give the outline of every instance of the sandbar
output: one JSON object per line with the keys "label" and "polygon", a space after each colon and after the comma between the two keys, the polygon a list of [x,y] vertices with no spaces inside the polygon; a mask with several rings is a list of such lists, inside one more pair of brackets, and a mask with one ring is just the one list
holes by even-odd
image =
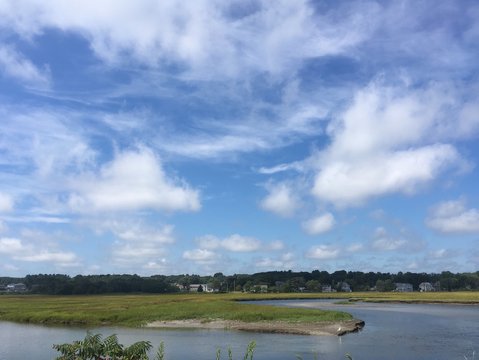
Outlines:
{"label": "sandbar", "polygon": [[340,336],[361,330],[365,325],[364,321],[355,319],[343,321],[331,322],[296,322],[274,321],[246,322],[231,320],[209,320],[187,319],[189,320],[155,321],[149,323],[144,327],[155,328],[169,328],[198,329],[220,329],[267,333],[307,335],[328,336]]}

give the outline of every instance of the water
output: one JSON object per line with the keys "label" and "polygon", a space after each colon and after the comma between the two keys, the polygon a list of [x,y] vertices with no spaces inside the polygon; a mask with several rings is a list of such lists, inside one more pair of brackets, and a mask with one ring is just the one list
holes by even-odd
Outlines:
{"label": "water", "polygon": [[[248,343],[253,340],[257,343],[254,359],[259,360],[295,360],[298,354],[306,360],[314,358],[315,353],[318,359],[345,359],[345,354],[350,353],[356,360],[395,359],[399,360],[424,359],[473,359],[473,351],[478,352],[474,359],[479,360],[479,307],[474,306],[398,304],[372,304],[336,305],[330,302],[314,300],[294,301],[273,301],[268,303],[283,306],[297,306],[315,308],[341,309],[366,322],[366,326],[361,332],[340,337],[325,337],[251,333],[235,331],[217,330],[180,330],[136,329],[109,327],[89,329],[107,336],[116,332],[121,343],[128,344],[142,340],[149,340],[156,347],[164,340],[167,360],[203,360],[215,359],[216,348],[222,348],[222,359],[227,359],[227,346],[232,348],[235,359],[242,359],[243,355]],[[47,327],[34,325],[0,322],[0,360],[22,360],[26,359],[45,360],[52,360],[59,354],[51,348],[52,344],[70,342],[81,339],[85,336],[87,329],[64,327]]]}

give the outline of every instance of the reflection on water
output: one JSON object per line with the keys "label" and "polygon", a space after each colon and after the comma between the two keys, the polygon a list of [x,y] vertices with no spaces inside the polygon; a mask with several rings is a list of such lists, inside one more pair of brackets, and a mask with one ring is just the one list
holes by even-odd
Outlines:
{"label": "reflection on water", "polygon": [[[285,306],[296,306],[316,308],[341,309],[366,322],[365,328],[359,333],[338,337],[324,337],[271,334],[261,334],[232,331],[210,330],[177,330],[135,329],[107,327],[92,329],[95,333],[99,332],[107,336],[113,333],[118,334],[121,343],[128,344],[142,340],[149,340],[156,347],[164,340],[167,360],[188,360],[215,359],[216,348],[222,348],[223,359],[227,359],[227,347],[231,347],[236,359],[241,359],[249,342],[255,340],[257,344],[254,358],[258,360],[293,360],[300,354],[305,360],[314,358],[313,354],[317,354],[317,359],[344,359],[346,353],[352,354],[355,360],[396,359],[400,360],[421,359],[464,359],[464,355],[471,358],[474,350],[479,351],[479,306],[396,304],[372,304],[336,305],[331,302],[312,300],[305,301],[274,301],[266,303]],[[51,348],[52,344],[70,342],[81,339],[85,336],[87,329],[48,327],[0,322],[0,360],[22,360],[26,359],[45,360],[53,359],[58,354]]]}

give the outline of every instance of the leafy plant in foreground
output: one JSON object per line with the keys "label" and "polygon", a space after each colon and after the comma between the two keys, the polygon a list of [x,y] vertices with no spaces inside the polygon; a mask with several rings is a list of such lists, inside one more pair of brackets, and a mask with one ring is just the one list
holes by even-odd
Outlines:
{"label": "leafy plant in foreground", "polygon": [[[73,343],[57,344],[53,345],[54,349],[62,354],[55,360],[149,360],[148,353],[152,347],[150,341],[140,341],[126,347],[119,343],[116,334],[111,335],[103,340],[101,334],[95,334],[87,333],[85,340],[75,341]],[[248,344],[243,360],[253,360],[253,355],[256,343],[253,341]],[[161,342],[154,359],[157,360],[165,360],[164,342]],[[221,349],[217,349],[216,356],[216,360],[221,360]],[[228,348],[228,359],[233,360],[232,349]]]}
{"label": "leafy plant in foreground", "polygon": [[[53,345],[54,349],[62,354],[55,360],[132,360],[149,360],[148,353],[152,347],[150,341],[140,341],[126,347],[119,343],[116,334],[109,336],[103,340],[100,334],[95,334],[87,333],[85,339],[80,341],[75,341],[72,343]],[[157,360],[163,360],[162,346],[161,345],[157,355]]]}

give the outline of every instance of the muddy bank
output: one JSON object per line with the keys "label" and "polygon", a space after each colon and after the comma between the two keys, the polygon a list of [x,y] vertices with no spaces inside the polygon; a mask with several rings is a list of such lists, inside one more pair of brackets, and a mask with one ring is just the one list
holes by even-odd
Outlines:
{"label": "muddy bank", "polygon": [[364,321],[354,319],[345,321],[335,322],[303,323],[294,323],[278,321],[256,322],[246,322],[227,320],[215,320],[211,321],[191,320],[159,321],[152,322],[146,325],[146,327],[157,328],[180,328],[213,329],[226,329],[244,331],[270,333],[279,333],[288,334],[330,336],[341,336],[345,334],[358,331],[364,326]]}

